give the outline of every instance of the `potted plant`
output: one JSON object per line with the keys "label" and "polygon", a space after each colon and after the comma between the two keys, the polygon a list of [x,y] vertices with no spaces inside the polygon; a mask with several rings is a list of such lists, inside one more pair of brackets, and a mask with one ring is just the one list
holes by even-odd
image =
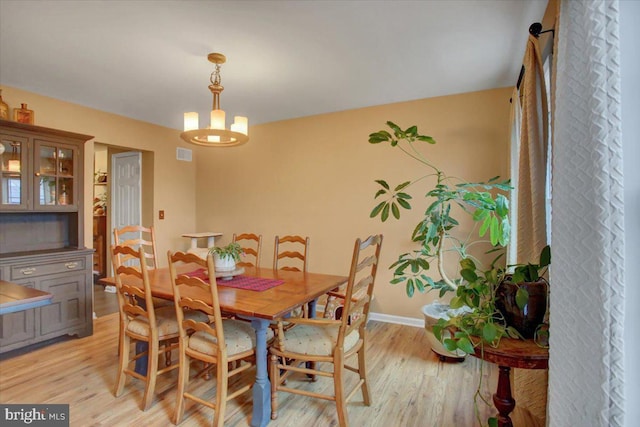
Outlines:
{"label": "potted plant", "polygon": [[237,242],[232,242],[225,246],[221,247],[214,246],[208,250],[214,256],[214,263],[216,271],[232,271],[236,269],[236,263],[240,261],[240,257],[244,252],[241,246]]}
{"label": "potted plant", "polygon": [[[493,295],[498,282],[499,269],[496,264],[503,254],[496,256],[487,268],[482,268],[481,260],[486,250],[481,250],[480,243],[487,242],[492,247],[499,249],[507,244],[510,232],[508,199],[505,194],[511,189],[508,181],[494,177],[484,182],[469,182],[449,176],[431,162],[418,148],[418,144],[436,144],[435,140],[429,136],[419,134],[416,125],[404,130],[392,122],[386,122],[391,132],[384,130],[370,134],[369,139],[370,144],[386,143],[426,166],[427,173],[419,178],[401,183],[393,187],[383,180],[376,180],[380,187],[374,198],[384,198],[372,210],[370,217],[379,216],[383,222],[392,217],[400,219],[402,209],[411,209],[412,196],[408,192],[413,185],[430,180],[434,183],[426,192],[425,196],[432,199],[423,217],[413,230],[411,240],[417,244],[417,249],[400,255],[390,268],[394,270],[391,284],[404,284],[406,294],[411,298],[416,291],[421,292],[437,290],[441,298],[450,292],[455,294],[450,302],[450,307],[460,312],[449,312],[449,320],[430,323],[428,314],[433,306],[425,306],[426,328],[435,332],[438,339],[450,353],[444,352],[432,342],[433,350],[440,355],[457,357],[473,352],[473,344],[467,336],[447,335],[449,330],[445,326],[456,322],[462,317],[468,322],[474,316],[472,323],[486,325],[486,338],[494,342],[494,337],[505,333],[504,329],[496,319]],[[470,215],[476,225],[470,236],[460,236],[458,229],[457,215]],[[445,269],[445,258],[446,254],[456,254],[461,267],[457,276],[451,277]],[[439,277],[431,277],[432,268],[436,269]],[[477,265],[485,272],[478,275]]]}
{"label": "potted plant", "polygon": [[502,313],[506,324],[514,327],[523,338],[534,338],[540,345],[547,345],[548,331],[544,322],[548,306],[548,282],[544,277],[551,262],[550,246],[545,246],[542,250],[537,264],[530,263],[513,265],[508,267],[514,268],[512,273],[506,272],[496,290],[496,308]]}
{"label": "potted plant", "polygon": [[[418,245],[417,250],[399,255],[398,260],[392,264],[393,274],[392,284],[404,284],[407,295],[412,298],[416,289],[420,292],[437,290],[441,298],[449,292],[454,293],[447,308],[442,308],[438,302],[422,307],[425,314],[425,327],[434,335],[430,341],[435,352],[444,355],[457,356],[474,353],[476,346],[490,345],[497,346],[502,337],[523,338],[520,328],[508,308],[515,302],[516,312],[533,312],[532,304],[540,299],[537,285],[529,286],[530,282],[536,282],[543,277],[551,260],[549,246],[543,248],[538,264],[522,264],[505,267],[499,265],[510,236],[509,209],[506,193],[511,189],[509,181],[495,177],[483,182],[468,182],[449,176],[430,162],[416,146],[420,144],[436,144],[432,137],[419,134],[415,125],[403,130],[393,122],[386,122],[391,132],[384,130],[370,134],[369,142],[373,144],[388,143],[427,167],[428,173],[414,180],[404,182],[392,188],[385,180],[376,180],[380,187],[374,198],[384,197],[370,213],[371,218],[379,216],[383,222],[392,217],[400,219],[401,209],[411,209],[412,196],[407,191],[416,183],[431,179],[434,183],[425,193],[431,199],[423,217],[413,230],[410,239]],[[459,236],[457,215],[469,215],[476,224],[468,236]],[[457,254],[459,268],[456,277],[449,276],[444,267],[446,254]],[[536,326],[536,338],[548,338],[548,325],[540,325],[542,318],[527,320]],[[444,313],[438,320],[429,322],[427,314],[432,311]],[[548,285],[545,279],[542,293],[546,310]],[[432,278],[429,273],[434,266],[440,277]],[[482,251],[482,241],[488,241],[491,249]],[[489,425],[497,425],[497,418],[489,418]],[[473,399],[477,402],[480,391],[480,383]],[[440,351],[433,343],[441,345]]]}

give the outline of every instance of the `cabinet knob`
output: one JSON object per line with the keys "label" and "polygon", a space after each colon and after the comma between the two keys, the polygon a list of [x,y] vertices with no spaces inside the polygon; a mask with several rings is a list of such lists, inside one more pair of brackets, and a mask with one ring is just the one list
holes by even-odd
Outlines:
{"label": "cabinet knob", "polygon": [[36,270],[36,268],[32,267],[28,268],[24,268],[20,270],[20,273],[24,275],[29,275],[33,274]]}
{"label": "cabinet knob", "polygon": [[41,175],[40,172],[36,172],[34,175],[37,177],[39,177]]}
{"label": "cabinet knob", "polygon": [[68,269],[73,269],[77,267],[78,266],[78,262],[69,262],[65,264],[65,267]]}

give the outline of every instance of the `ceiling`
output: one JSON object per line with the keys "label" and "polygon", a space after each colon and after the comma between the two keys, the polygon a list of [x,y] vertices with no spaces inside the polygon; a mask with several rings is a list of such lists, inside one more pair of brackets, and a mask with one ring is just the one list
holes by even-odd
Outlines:
{"label": "ceiling", "polygon": [[530,23],[541,20],[548,1],[497,0],[387,1],[80,1],[45,0],[37,1],[0,0],[0,85],[5,85],[180,130],[184,111],[198,111],[202,116],[208,114],[212,98],[207,86],[214,65],[207,61],[207,53],[220,52],[228,56],[221,72],[224,89],[220,102],[229,120],[232,115],[248,115],[250,125],[355,108],[514,85],[518,77]]}

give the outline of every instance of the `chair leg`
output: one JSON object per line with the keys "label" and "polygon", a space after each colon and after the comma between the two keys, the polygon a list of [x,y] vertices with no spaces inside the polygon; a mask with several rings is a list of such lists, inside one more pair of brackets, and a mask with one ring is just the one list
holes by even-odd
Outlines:
{"label": "chair leg", "polygon": [[129,360],[128,361],[130,350],[130,339],[121,329],[119,340],[119,358],[118,371],[115,389],[114,394],[117,397],[121,395],[124,389],[125,384],[126,380],[126,376],[125,369],[127,368]]}
{"label": "chair leg", "polygon": [[367,380],[366,360],[365,353],[365,343],[363,343],[362,348],[358,352],[358,371],[360,378],[364,381],[361,387],[363,398],[364,403],[367,407],[371,405],[371,400]]}
{"label": "chair leg", "polygon": [[183,351],[181,345],[179,357],[179,375],[177,387],[177,392],[176,407],[174,415],[174,424],[178,425],[182,420],[184,412],[184,392],[189,382],[190,368],[189,359]]}
{"label": "chair leg", "polygon": [[344,393],[343,379],[344,373],[344,357],[342,352],[336,351],[337,354],[334,357],[334,382],[335,398],[339,423],[340,427],[348,427],[349,425],[348,416],[346,408],[346,401]]}
{"label": "chair leg", "polygon": [[157,340],[152,340],[148,343],[149,349],[145,391],[143,399],[143,411],[146,411],[151,405],[153,398],[157,376],[159,349],[159,344]]}
{"label": "chair leg", "polygon": [[216,385],[217,392],[216,395],[216,407],[214,416],[213,427],[224,427],[225,414],[228,389],[228,363],[218,363],[216,371],[217,372]]}
{"label": "chair leg", "polygon": [[280,378],[278,366],[278,358],[275,354],[271,354],[269,358],[269,369],[271,385],[271,419],[273,420],[277,419],[278,400],[277,399],[277,388],[280,382]]}

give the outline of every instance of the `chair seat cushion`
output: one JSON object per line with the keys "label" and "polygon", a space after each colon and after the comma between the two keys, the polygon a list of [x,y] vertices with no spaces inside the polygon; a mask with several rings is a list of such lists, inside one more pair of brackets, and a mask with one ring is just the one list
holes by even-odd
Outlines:
{"label": "chair seat cushion", "polygon": [[[284,335],[284,347],[285,351],[308,355],[321,356],[328,356],[333,354],[333,350],[336,344],[339,328],[339,326],[320,326],[304,324],[299,324],[288,330]],[[356,329],[346,336],[344,342],[344,351],[348,351],[356,345],[359,339],[359,331]]]}
{"label": "chair seat cushion", "polygon": [[[178,335],[178,324],[176,318],[175,306],[164,306],[155,309],[156,323],[158,331],[158,335],[161,340],[163,336]],[[139,335],[149,337],[149,326],[147,317],[138,316],[128,324],[128,330]],[[207,315],[199,311],[193,310],[187,310],[184,315],[186,319],[192,319],[199,322],[208,322],[208,318]]]}
{"label": "chair seat cushion", "polygon": [[[222,321],[227,351],[227,355],[231,356],[240,353],[253,349],[256,345],[256,338],[254,330],[249,322],[232,319],[226,319]],[[214,356],[216,355],[216,347],[217,339],[210,334],[203,331],[197,331],[189,338],[188,343],[189,348],[198,352]],[[273,338],[273,331],[267,327],[267,342]]]}

